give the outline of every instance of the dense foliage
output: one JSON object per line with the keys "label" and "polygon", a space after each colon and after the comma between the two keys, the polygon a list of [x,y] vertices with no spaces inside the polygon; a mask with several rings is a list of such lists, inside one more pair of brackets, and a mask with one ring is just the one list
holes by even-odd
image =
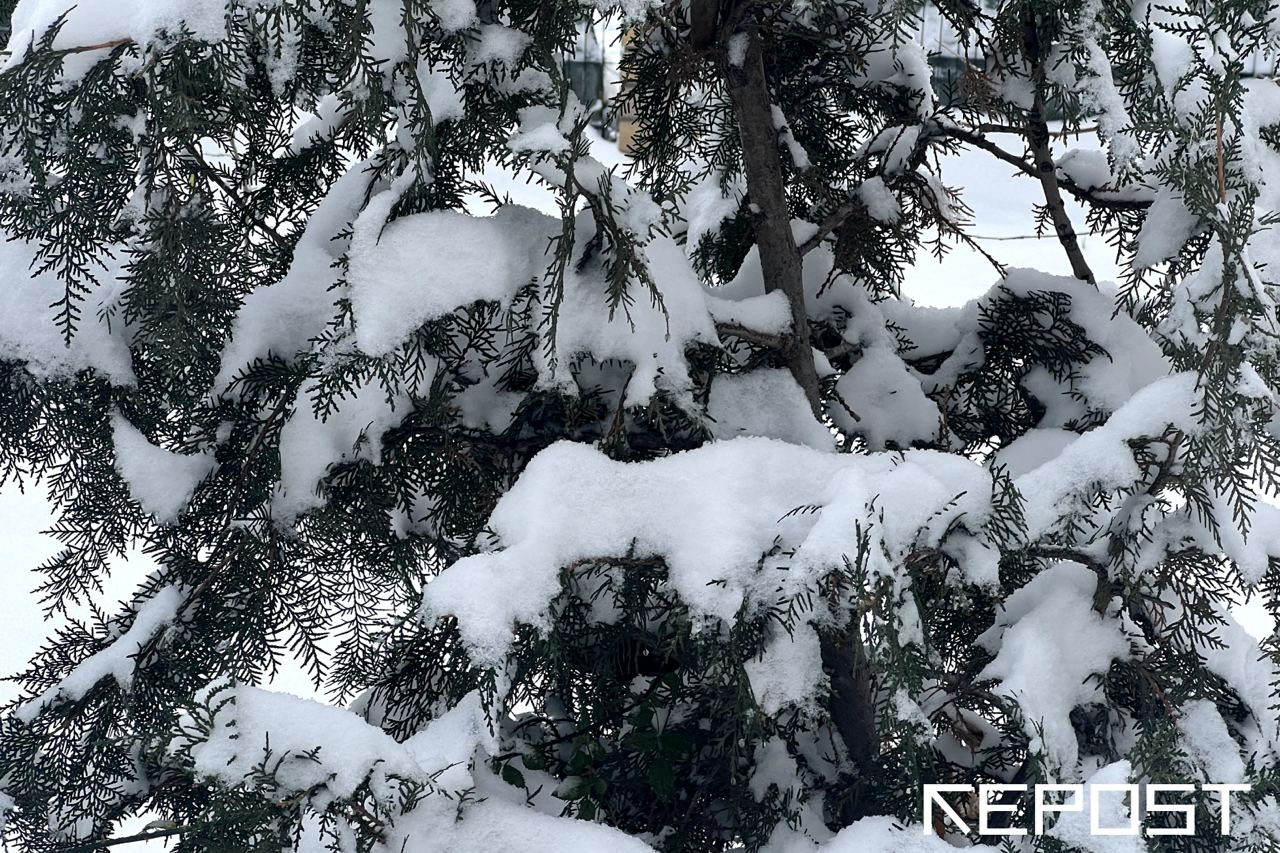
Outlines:
{"label": "dense foliage", "polygon": [[[1243,782],[1231,835],[1164,836],[1118,848],[1065,815],[1048,835],[1007,839],[1010,851],[1276,850],[1280,841],[1275,639],[1257,647],[1228,610],[1249,593],[1280,615],[1280,519],[1258,496],[1279,486],[1277,248],[1280,89],[1243,71],[1280,42],[1276,8],[1254,2],[1074,0],[936,4],[966,64],[953,98],[935,98],[916,2],[424,0],[20,0],[0,89],[0,481],[48,488],[62,552],[39,568],[41,596],[58,628],[19,679],[24,691],[0,723],[0,794],[5,836],[26,851],[95,850],[140,815],[181,851],[248,850],[950,850],[920,827],[922,783]],[[916,253],[979,246],[939,157],[965,146],[990,154],[993,180],[1035,181],[1044,199],[1036,218],[1075,277],[993,267],[989,295],[960,308],[921,309],[899,293]],[[611,170],[592,156],[588,119],[560,65],[582,21],[606,18],[627,29],[628,106],[639,118],[632,166]],[[1125,271],[1117,285],[1095,281],[1075,228],[1106,234]],[[330,705],[262,689],[285,660],[302,663]],[[144,557],[155,569],[117,610],[99,594],[106,575]],[[513,176],[543,189],[547,211],[515,204],[496,184]],[[1200,827],[1217,826],[1218,801],[1196,794]],[[1105,148],[1070,150],[1069,133],[1098,133]],[[1072,223],[1065,197],[1084,204],[1088,222]]]}

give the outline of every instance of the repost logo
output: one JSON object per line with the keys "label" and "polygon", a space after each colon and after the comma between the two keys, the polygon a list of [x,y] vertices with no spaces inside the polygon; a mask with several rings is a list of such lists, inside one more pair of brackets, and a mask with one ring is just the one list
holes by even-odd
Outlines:
{"label": "repost logo", "polygon": [[[1020,810],[1029,791],[1033,797],[1032,808],[1035,835],[1043,835],[1048,815],[1083,812],[1088,804],[1090,834],[1097,836],[1136,836],[1142,832],[1140,806],[1145,804],[1145,813],[1180,815],[1176,826],[1146,827],[1146,836],[1193,836],[1197,834],[1195,805],[1179,798],[1198,790],[1217,795],[1219,810],[1218,832],[1222,836],[1231,836],[1231,793],[1251,790],[1246,784],[1111,784],[1097,783],[1086,786],[1082,784],[985,784],[978,786],[959,784],[931,784],[923,786],[924,835],[935,833],[935,807],[944,821],[948,821],[967,836],[975,831],[981,836],[1020,836],[1029,834],[1026,828],[991,824],[993,815],[1010,815]],[[1111,797],[1122,799],[1127,796],[1130,805],[1128,823],[1117,826],[1101,826],[1105,800]],[[943,797],[946,793],[968,795],[968,801],[976,804],[976,828]],[[973,810],[968,810],[968,820],[973,820]]]}

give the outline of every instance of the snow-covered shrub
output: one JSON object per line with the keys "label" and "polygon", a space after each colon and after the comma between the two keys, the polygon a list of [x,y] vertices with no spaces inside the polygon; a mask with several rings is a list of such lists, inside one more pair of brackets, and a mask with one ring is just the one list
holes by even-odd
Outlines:
{"label": "snow-covered shrub", "polygon": [[[1254,3],[944,2],[939,9],[970,59],[956,104],[934,98],[914,4],[497,0],[20,0],[0,87],[0,480],[47,485],[64,549],[38,570],[49,611],[66,619],[19,678],[25,692],[0,722],[0,799],[6,836],[28,850],[100,849],[130,817],[159,816],[144,836],[174,838],[180,850],[682,850],[944,851],[967,841],[949,824],[921,825],[923,783],[1246,782],[1231,837],[1151,839],[1152,850],[1265,850],[1278,842],[1276,643],[1259,650],[1228,612],[1246,591],[1280,607],[1280,518],[1258,495],[1277,487],[1275,216],[1280,89],[1242,77],[1246,61],[1275,42],[1276,10]],[[918,251],[970,245],[962,188],[946,187],[935,156],[963,146],[991,153],[992,180],[1035,180],[1045,202],[1036,215],[1075,277],[998,266],[988,295],[957,308],[921,308],[899,294],[903,273]],[[630,173],[592,157],[587,110],[570,91],[559,61],[584,17],[606,15],[630,28],[626,65],[639,129]],[[1124,265],[1119,285],[1096,281],[1062,198],[1081,201]],[[102,577],[139,548],[157,567],[118,613],[98,601]],[[1011,850],[1134,850],[1096,844],[1067,819],[1046,834],[1009,840]],[[299,699],[263,688],[285,658],[301,662],[332,702]],[[1065,150],[1047,122],[1052,108],[1100,133],[1105,153]],[[533,182],[552,202],[539,211],[488,184],[495,174]],[[1212,825],[1217,803],[1199,796],[1200,825]]]}

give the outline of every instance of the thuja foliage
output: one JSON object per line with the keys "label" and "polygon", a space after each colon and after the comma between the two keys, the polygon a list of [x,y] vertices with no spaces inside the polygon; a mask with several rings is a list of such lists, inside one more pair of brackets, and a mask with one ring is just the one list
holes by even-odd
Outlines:
{"label": "thuja foliage", "polygon": [[[30,851],[99,850],[142,833],[185,851],[599,849],[943,850],[966,839],[955,824],[921,825],[923,783],[1245,782],[1230,835],[1148,837],[1151,851],[1266,851],[1280,846],[1274,637],[1258,648],[1228,612],[1246,594],[1280,616],[1280,538],[1264,497],[1277,489],[1277,314],[1273,266],[1280,109],[1273,82],[1244,75],[1278,45],[1275,9],[1241,0],[1142,5],[1096,0],[931,3],[966,63],[952,100],[935,99],[915,2],[400,0],[150,0],[72,5],[20,0],[0,85],[0,485],[48,492],[59,549],[34,575],[51,628],[0,723],[0,804],[6,841]],[[1042,201],[1027,219],[1071,277],[1010,269],[971,231],[964,187],[947,184],[948,154],[988,157],[990,181],[1031,182]],[[607,168],[560,62],[585,21],[625,31],[626,109],[638,118],[631,160]],[[958,246],[989,259],[991,292],[963,308],[920,309],[900,294],[907,268]],[[1047,835],[1005,839],[1004,850],[1097,850],[1067,816]],[[1078,235],[1103,234],[1123,270],[1117,285],[1098,282]],[[305,671],[326,705],[264,691],[284,666]],[[1217,827],[1217,801],[1196,794],[1198,826]],[[124,576],[141,582],[118,606],[102,590]],[[1024,803],[999,828],[1032,826]]]}

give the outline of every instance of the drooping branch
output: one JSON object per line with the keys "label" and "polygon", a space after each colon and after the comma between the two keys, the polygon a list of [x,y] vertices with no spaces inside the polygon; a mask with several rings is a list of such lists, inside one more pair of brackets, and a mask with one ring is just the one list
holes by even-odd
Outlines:
{"label": "drooping branch", "polygon": [[183,142],[183,147],[189,157],[189,161],[222,190],[227,197],[240,211],[246,222],[272,241],[286,256],[293,251],[289,241],[253,213],[248,204],[226,180],[219,171],[205,160],[201,151],[195,144],[188,140]]}

